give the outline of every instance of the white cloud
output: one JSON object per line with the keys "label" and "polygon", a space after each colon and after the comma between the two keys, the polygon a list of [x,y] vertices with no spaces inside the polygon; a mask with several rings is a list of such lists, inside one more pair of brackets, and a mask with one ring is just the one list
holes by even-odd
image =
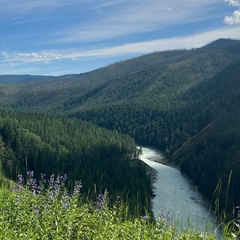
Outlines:
{"label": "white cloud", "polygon": [[63,55],[49,52],[38,53],[32,52],[34,53],[19,53],[16,55],[17,59],[22,61],[33,62],[40,61],[46,62],[54,60],[57,60],[62,58],[62,56]]}
{"label": "white cloud", "polygon": [[240,7],[240,0],[226,0],[224,1],[230,3],[228,4],[232,6],[236,6]]}
{"label": "white cloud", "polygon": [[8,58],[9,56],[10,55],[6,52],[1,52],[1,54],[0,55],[4,58]]}
{"label": "white cloud", "polygon": [[6,52],[2,52],[0,56],[5,57],[5,62],[41,62],[46,63],[55,60],[61,60],[66,59],[75,60],[79,60],[99,58],[106,58],[126,56],[131,56],[138,55],[158,51],[177,49],[187,49],[201,47],[211,42],[220,38],[227,38],[240,39],[240,26],[228,28],[222,28],[215,30],[182,37],[177,37],[161,39],[154,40],[150,41],[130,43],[112,47],[104,48],[97,48],[85,51],[81,49],[72,49],[58,50],[59,53],[47,52],[38,53],[34,52],[30,53],[23,53],[11,54]]}
{"label": "white cloud", "polygon": [[231,25],[236,24],[240,24],[240,10],[235,10],[237,11],[234,11],[232,16],[227,16],[224,18],[224,22],[227,24]]}
{"label": "white cloud", "polygon": [[15,13],[25,14],[32,11],[37,11],[45,9],[46,10],[53,9],[57,9],[63,7],[89,2],[89,0],[67,0],[69,1],[63,0],[43,0],[39,1],[27,0],[20,0],[22,1],[16,0],[10,0],[12,1],[6,0],[1,0],[0,5],[0,12]]}
{"label": "white cloud", "polygon": [[[70,43],[93,42],[104,40],[118,39],[121,37],[132,36],[137,33],[149,33],[180,24],[204,20],[212,17],[212,14],[218,14],[219,0],[184,0],[180,1],[172,0],[165,1],[159,0],[78,0],[43,0],[39,1],[27,0],[0,0],[0,21],[1,15],[10,14],[12,19],[15,19],[23,25],[31,22],[43,20],[55,23],[59,21],[65,23],[60,27],[52,28],[52,32],[45,34],[41,33],[47,37],[43,40],[45,44],[52,43]],[[71,17],[76,20],[73,22],[64,21],[65,16],[67,19],[68,12],[73,14]],[[45,29],[47,33],[47,30],[52,24],[47,24]],[[24,16],[24,14],[31,14],[31,17]]]}
{"label": "white cloud", "polygon": [[[240,9],[237,9],[239,10],[234,11],[232,15],[233,16],[225,16],[224,21],[227,24],[231,25],[236,24],[240,24]],[[226,0],[224,1],[229,3],[229,5],[236,7],[240,7],[240,0]]]}
{"label": "white cloud", "polygon": [[207,32],[203,32],[198,34],[185,36],[183,37],[178,37],[162,39],[151,41],[131,43],[113,47],[100,49],[96,49],[87,51],[80,51],[76,49],[74,51],[64,54],[63,53],[63,58],[79,59],[90,58],[103,58],[107,57],[128,55],[141,54],[148,53],[156,51],[170,50],[175,49],[185,49],[201,47],[211,42],[220,38],[227,38],[240,39],[240,27],[234,27],[230,28],[223,28]]}
{"label": "white cloud", "polygon": [[[151,0],[127,1],[123,0],[118,2],[118,6],[113,8],[107,8],[102,10],[101,14],[97,15],[95,19],[87,19],[82,22],[72,25],[70,29],[64,30],[58,33],[55,39],[50,42],[67,43],[91,42],[105,40],[138,33],[146,33],[159,30],[165,28],[178,24],[186,23],[204,20],[212,17],[212,13],[216,14],[219,6],[219,0],[201,0],[196,1],[188,0],[179,1],[171,0],[167,1]],[[112,2],[116,4],[116,0]]]}
{"label": "white cloud", "polygon": [[[35,52],[29,53],[18,53],[0,52],[0,70],[2,74],[9,74],[9,72],[16,74],[25,73],[32,74],[59,75],[69,73],[78,72],[82,63],[89,63],[89,66],[94,62],[94,59],[102,59],[102,65],[98,63],[97,68],[110,63],[111,63],[117,59],[120,60],[152,52],[177,49],[187,49],[201,47],[211,42],[220,38],[227,38],[240,39],[240,26],[225,27],[213,31],[198,33],[200,34],[190,35],[183,37],[178,37],[162,39],[158,39],[153,41],[137,42],[106,48],[98,48],[89,50],[77,49],[79,48],[53,51],[39,53]],[[71,65],[76,64],[76,60],[82,60],[79,63],[79,68],[70,70]],[[94,67],[87,67],[87,69],[82,72],[92,70]],[[47,63],[53,63],[43,67],[41,64]],[[65,60],[64,63],[60,61]],[[67,68],[67,63],[69,64]]]}

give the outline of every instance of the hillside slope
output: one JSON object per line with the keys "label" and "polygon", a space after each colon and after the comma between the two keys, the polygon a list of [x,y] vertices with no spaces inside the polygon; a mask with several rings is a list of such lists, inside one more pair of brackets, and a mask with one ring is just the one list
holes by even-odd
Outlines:
{"label": "hillside slope", "polygon": [[[120,134],[77,119],[57,116],[16,112],[0,110],[0,174],[2,170],[4,175],[10,179],[17,181],[20,174],[26,182],[27,172],[34,172],[34,176],[37,181],[42,181],[43,176],[49,178],[53,174],[56,176],[66,176],[68,189],[71,191],[75,181],[83,180],[82,192],[89,199],[94,195],[101,193],[108,189],[114,199],[116,195],[121,196],[123,201],[127,200],[131,208],[130,211],[134,214],[139,210],[144,214],[149,205],[152,194],[150,178],[146,173],[146,168],[141,162],[132,159],[136,151],[136,145],[133,139],[126,135]],[[138,201],[138,209],[135,202]]]}
{"label": "hillside slope", "polygon": [[239,194],[239,188],[238,184],[240,175],[238,166],[239,146],[238,136],[240,133],[238,129],[238,121],[234,122],[234,119],[238,119],[240,95],[240,41],[221,39],[198,49],[158,52],[121,62],[87,73],[42,81],[30,81],[26,82],[0,85],[0,105],[18,110],[56,113],[71,117],[76,117],[89,121],[106,128],[128,134],[139,143],[156,147],[164,151],[169,160],[179,164],[183,172],[192,178],[207,197],[211,198],[219,178],[224,182],[221,194],[222,202],[226,195],[226,181],[232,168],[232,184],[229,193],[230,198],[228,209],[240,204]]}
{"label": "hillside slope", "polygon": [[[17,108],[28,108],[33,107],[38,110],[47,109],[52,109],[60,111],[76,111],[90,107],[102,106],[107,103],[118,103],[126,100],[136,102],[141,102],[145,97],[152,104],[156,102],[158,108],[159,102],[163,106],[168,109],[170,104],[176,104],[172,100],[191,87],[223,70],[227,66],[237,59],[239,59],[239,41],[232,41],[228,40],[225,44],[219,46],[216,42],[199,49],[187,50],[179,50],[153,53],[136,58],[121,62],[87,73],[71,76],[64,76],[43,81],[29,81],[18,84],[1,84],[1,89],[4,89],[0,96],[0,100]],[[2,96],[8,95],[8,98],[3,101]]]}

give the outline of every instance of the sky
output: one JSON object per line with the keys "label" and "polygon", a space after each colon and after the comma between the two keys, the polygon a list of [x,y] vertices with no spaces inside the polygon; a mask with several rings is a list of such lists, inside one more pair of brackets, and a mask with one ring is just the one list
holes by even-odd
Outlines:
{"label": "sky", "polygon": [[220,38],[240,39],[240,0],[108,0],[0,0],[0,74],[12,74],[59,75],[84,73],[120,61],[158,51],[198,48]]}

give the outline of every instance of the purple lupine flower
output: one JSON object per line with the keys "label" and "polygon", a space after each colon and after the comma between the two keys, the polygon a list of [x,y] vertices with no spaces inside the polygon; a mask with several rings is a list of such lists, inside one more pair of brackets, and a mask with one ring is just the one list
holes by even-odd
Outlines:
{"label": "purple lupine flower", "polygon": [[70,197],[66,194],[64,197],[64,198],[66,201],[70,201]]}
{"label": "purple lupine flower", "polygon": [[163,222],[165,224],[172,225],[172,218],[171,216],[165,207],[162,207],[161,210],[160,214],[160,218]]}
{"label": "purple lupine flower", "polygon": [[66,173],[64,176],[58,176],[55,181],[54,175],[53,173],[50,177],[50,180],[48,180],[48,184],[49,196],[50,200],[56,199],[54,198],[57,196],[59,196],[60,192],[63,192],[65,188],[65,184],[67,177]]}
{"label": "purple lupine flower", "polygon": [[64,208],[68,208],[69,204],[70,203],[65,203],[64,206]]}
{"label": "purple lupine flower", "polygon": [[21,174],[18,174],[18,183],[21,184],[22,184],[23,180],[23,178]]}
{"label": "purple lupine flower", "polygon": [[56,199],[54,198],[59,194],[60,186],[60,182],[59,178],[60,180],[59,176],[55,181],[54,175],[53,173],[50,177],[50,180],[48,180],[49,186],[48,184],[49,192],[49,196],[50,200]]}
{"label": "purple lupine flower", "polygon": [[38,215],[40,213],[38,209],[37,210],[36,206],[32,206],[32,209],[34,213]]}
{"label": "purple lupine flower", "polygon": [[56,196],[58,195],[60,190],[61,184],[60,176],[59,175],[53,183],[54,193],[55,197]]}
{"label": "purple lupine flower", "polygon": [[82,188],[82,184],[81,179],[79,182],[78,180],[75,184],[73,194],[74,195],[76,196],[77,195],[80,193],[80,189]]}
{"label": "purple lupine flower", "polygon": [[106,196],[106,191],[105,194],[101,194],[101,193],[98,194],[96,202],[94,202],[94,203],[96,210],[100,210],[101,209],[105,206],[107,201]]}
{"label": "purple lupine flower", "polygon": [[61,190],[65,188],[65,183],[67,179],[67,175],[66,174],[63,176],[59,176],[59,174],[54,182],[54,187],[53,185],[54,189],[54,193],[56,197],[60,192]]}
{"label": "purple lupine flower", "polygon": [[18,174],[18,181],[17,179],[18,186],[18,190],[20,190],[22,186],[23,180],[23,176],[20,174]]}
{"label": "purple lupine flower", "polygon": [[67,179],[67,174],[63,175],[65,176],[60,176],[60,180],[62,184],[66,184],[65,183]]}
{"label": "purple lupine flower", "polygon": [[50,177],[50,181],[49,179],[48,182],[49,186],[48,187],[50,191],[53,190],[54,186],[54,175],[53,173]]}
{"label": "purple lupine flower", "polygon": [[45,188],[46,181],[45,178],[45,174],[40,173],[42,174],[41,175],[38,188],[41,193]]}
{"label": "purple lupine flower", "polygon": [[33,178],[34,176],[34,171],[27,171],[27,175],[29,178]]}
{"label": "purple lupine flower", "polygon": [[34,177],[34,172],[32,171],[28,171],[27,174],[28,179],[27,181],[27,185],[30,190],[32,190],[33,194],[36,195],[37,193],[38,186],[37,183],[36,179],[32,178]]}
{"label": "purple lupine flower", "polygon": [[63,201],[63,204],[64,208],[67,208],[69,205],[71,199],[67,192],[66,191],[62,197]]}

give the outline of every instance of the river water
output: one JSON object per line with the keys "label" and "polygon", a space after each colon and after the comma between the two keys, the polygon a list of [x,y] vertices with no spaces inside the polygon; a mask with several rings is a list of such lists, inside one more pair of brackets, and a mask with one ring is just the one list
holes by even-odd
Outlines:
{"label": "river water", "polygon": [[143,161],[147,164],[157,172],[156,180],[153,185],[154,189],[153,189],[156,196],[153,199],[152,204],[152,208],[154,216],[157,220],[160,217],[168,218],[174,225],[180,229],[188,228],[189,226],[198,230],[202,232],[208,231],[212,232],[216,229],[217,225],[215,217],[210,213],[208,209],[209,205],[197,191],[187,178],[182,175],[178,169],[153,161],[155,159],[163,158],[162,154],[156,150],[148,148],[142,147],[142,153],[138,158]]}

